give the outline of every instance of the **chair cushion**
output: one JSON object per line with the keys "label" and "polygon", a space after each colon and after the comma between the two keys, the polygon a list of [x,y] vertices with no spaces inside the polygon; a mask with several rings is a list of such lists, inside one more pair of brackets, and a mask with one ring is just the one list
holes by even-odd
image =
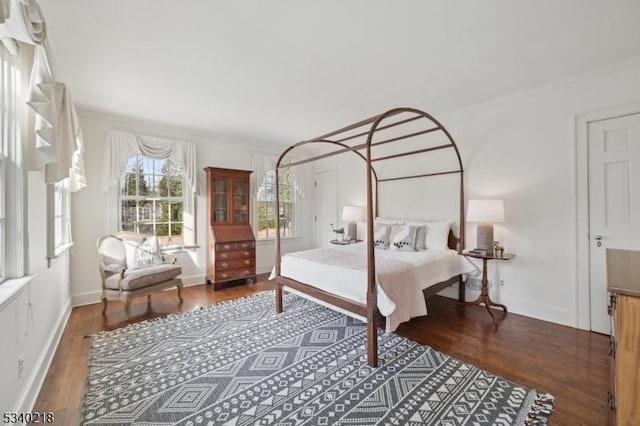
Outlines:
{"label": "chair cushion", "polygon": [[[122,280],[122,289],[126,291],[131,291],[151,286],[168,281],[175,278],[183,272],[181,266],[166,264],[160,264],[126,271]],[[119,273],[106,279],[105,284],[108,289],[118,290],[120,281]]]}

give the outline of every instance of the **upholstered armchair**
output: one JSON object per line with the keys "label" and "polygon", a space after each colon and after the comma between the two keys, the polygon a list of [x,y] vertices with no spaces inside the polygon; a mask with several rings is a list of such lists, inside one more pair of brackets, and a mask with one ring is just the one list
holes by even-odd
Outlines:
{"label": "upholstered armchair", "polygon": [[178,297],[181,303],[183,302],[182,293],[183,284],[181,278],[182,268],[175,264],[175,259],[160,255],[155,238],[147,239],[144,235],[131,232],[118,232],[118,233],[102,236],[97,241],[97,248],[99,259],[99,269],[102,282],[102,290],[103,316],[106,312],[108,299],[117,297],[124,302],[125,312],[128,318],[130,314],[131,300],[135,297],[147,295],[148,304],[150,302],[151,293],[161,291],[171,287],[177,287]]}

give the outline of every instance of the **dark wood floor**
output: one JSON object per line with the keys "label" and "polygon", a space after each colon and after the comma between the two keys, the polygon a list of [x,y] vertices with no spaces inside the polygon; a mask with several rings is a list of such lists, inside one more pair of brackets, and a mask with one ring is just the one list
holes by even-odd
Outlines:
{"label": "dark wood floor", "polygon": [[[416,318],[400,326],[398,333],[525,386],[553,394],[556,398],[555,410],[549,420],[551,425],[606,425],[606,394],[608,387],[608,337],[509,313],[503,320],[501,312],[496,314],[501,320],[496,331],[485,308],[478,306],[456,308],[456,301],[436,296],[428,300],[428,317]],[[188,287],[184,292],[184,303],[180,305],[174,290],[153,296],[150,308],[143,297],[133,301],[130,321],[125,319],[122,303],[110,302],[106,317],[101,315],[101,305],[92,305],[74,308],[33,411],[51,411],[55,413],[56,425],[79,425],[90,343],[85,336],[103,330],[111,330],[128,324],[179,312],[191,311],[203,306],[272,289],[274,285],[267,281],[213,292],[211,286]]]}

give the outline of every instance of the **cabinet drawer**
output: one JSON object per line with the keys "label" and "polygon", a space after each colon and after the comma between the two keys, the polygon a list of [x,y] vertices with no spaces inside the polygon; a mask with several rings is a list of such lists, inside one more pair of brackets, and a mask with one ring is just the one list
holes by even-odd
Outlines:
{"label": "cabinet drawer", "polygon": [[224,260],[216,262],[216,271],[237,268],[244,268],[253,266],[255,262],[253,258],[248,258],[244,259],[240,259]]}
{"label": "cabinet drawer", "polygon": [[240,279],[255,275],[255,270],[252,266],[247,268],[233,269],[231,270],[216,272],[215,277],[215,281],[231,280]]}
{"label": "cabinet drawer", "polygon": [[237,251],[242,250],[250,249],[255,247],[255,241],[241,241],[239,242],[216,243],[216,251],[219,252]]}
{"label": "cabinet drawer", "polygon": [[243,241],[241,242],[237,242],[236,244],[236,248],[237,250],[241,250],[250,249],[255,247],[255,241]]}
{"label": "cabinet drawer", "polygon": [[228,252],[221,252],[216,256],[216,260],[220,261],[221,260],[225,260],[245,258],[250,258],[255,257],[255,249],[245,249],[247,250]]}

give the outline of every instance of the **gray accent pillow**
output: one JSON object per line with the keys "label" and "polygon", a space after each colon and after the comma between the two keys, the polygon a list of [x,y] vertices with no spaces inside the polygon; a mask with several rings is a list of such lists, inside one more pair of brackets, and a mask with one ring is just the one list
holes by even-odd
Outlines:
{"label": "gray accent pillow", "polygon": [[427,225],[419,225],[421,226],[417,226],[416,235],[415,250],[417,251],[421,251],[426,249],[426,245]]}

